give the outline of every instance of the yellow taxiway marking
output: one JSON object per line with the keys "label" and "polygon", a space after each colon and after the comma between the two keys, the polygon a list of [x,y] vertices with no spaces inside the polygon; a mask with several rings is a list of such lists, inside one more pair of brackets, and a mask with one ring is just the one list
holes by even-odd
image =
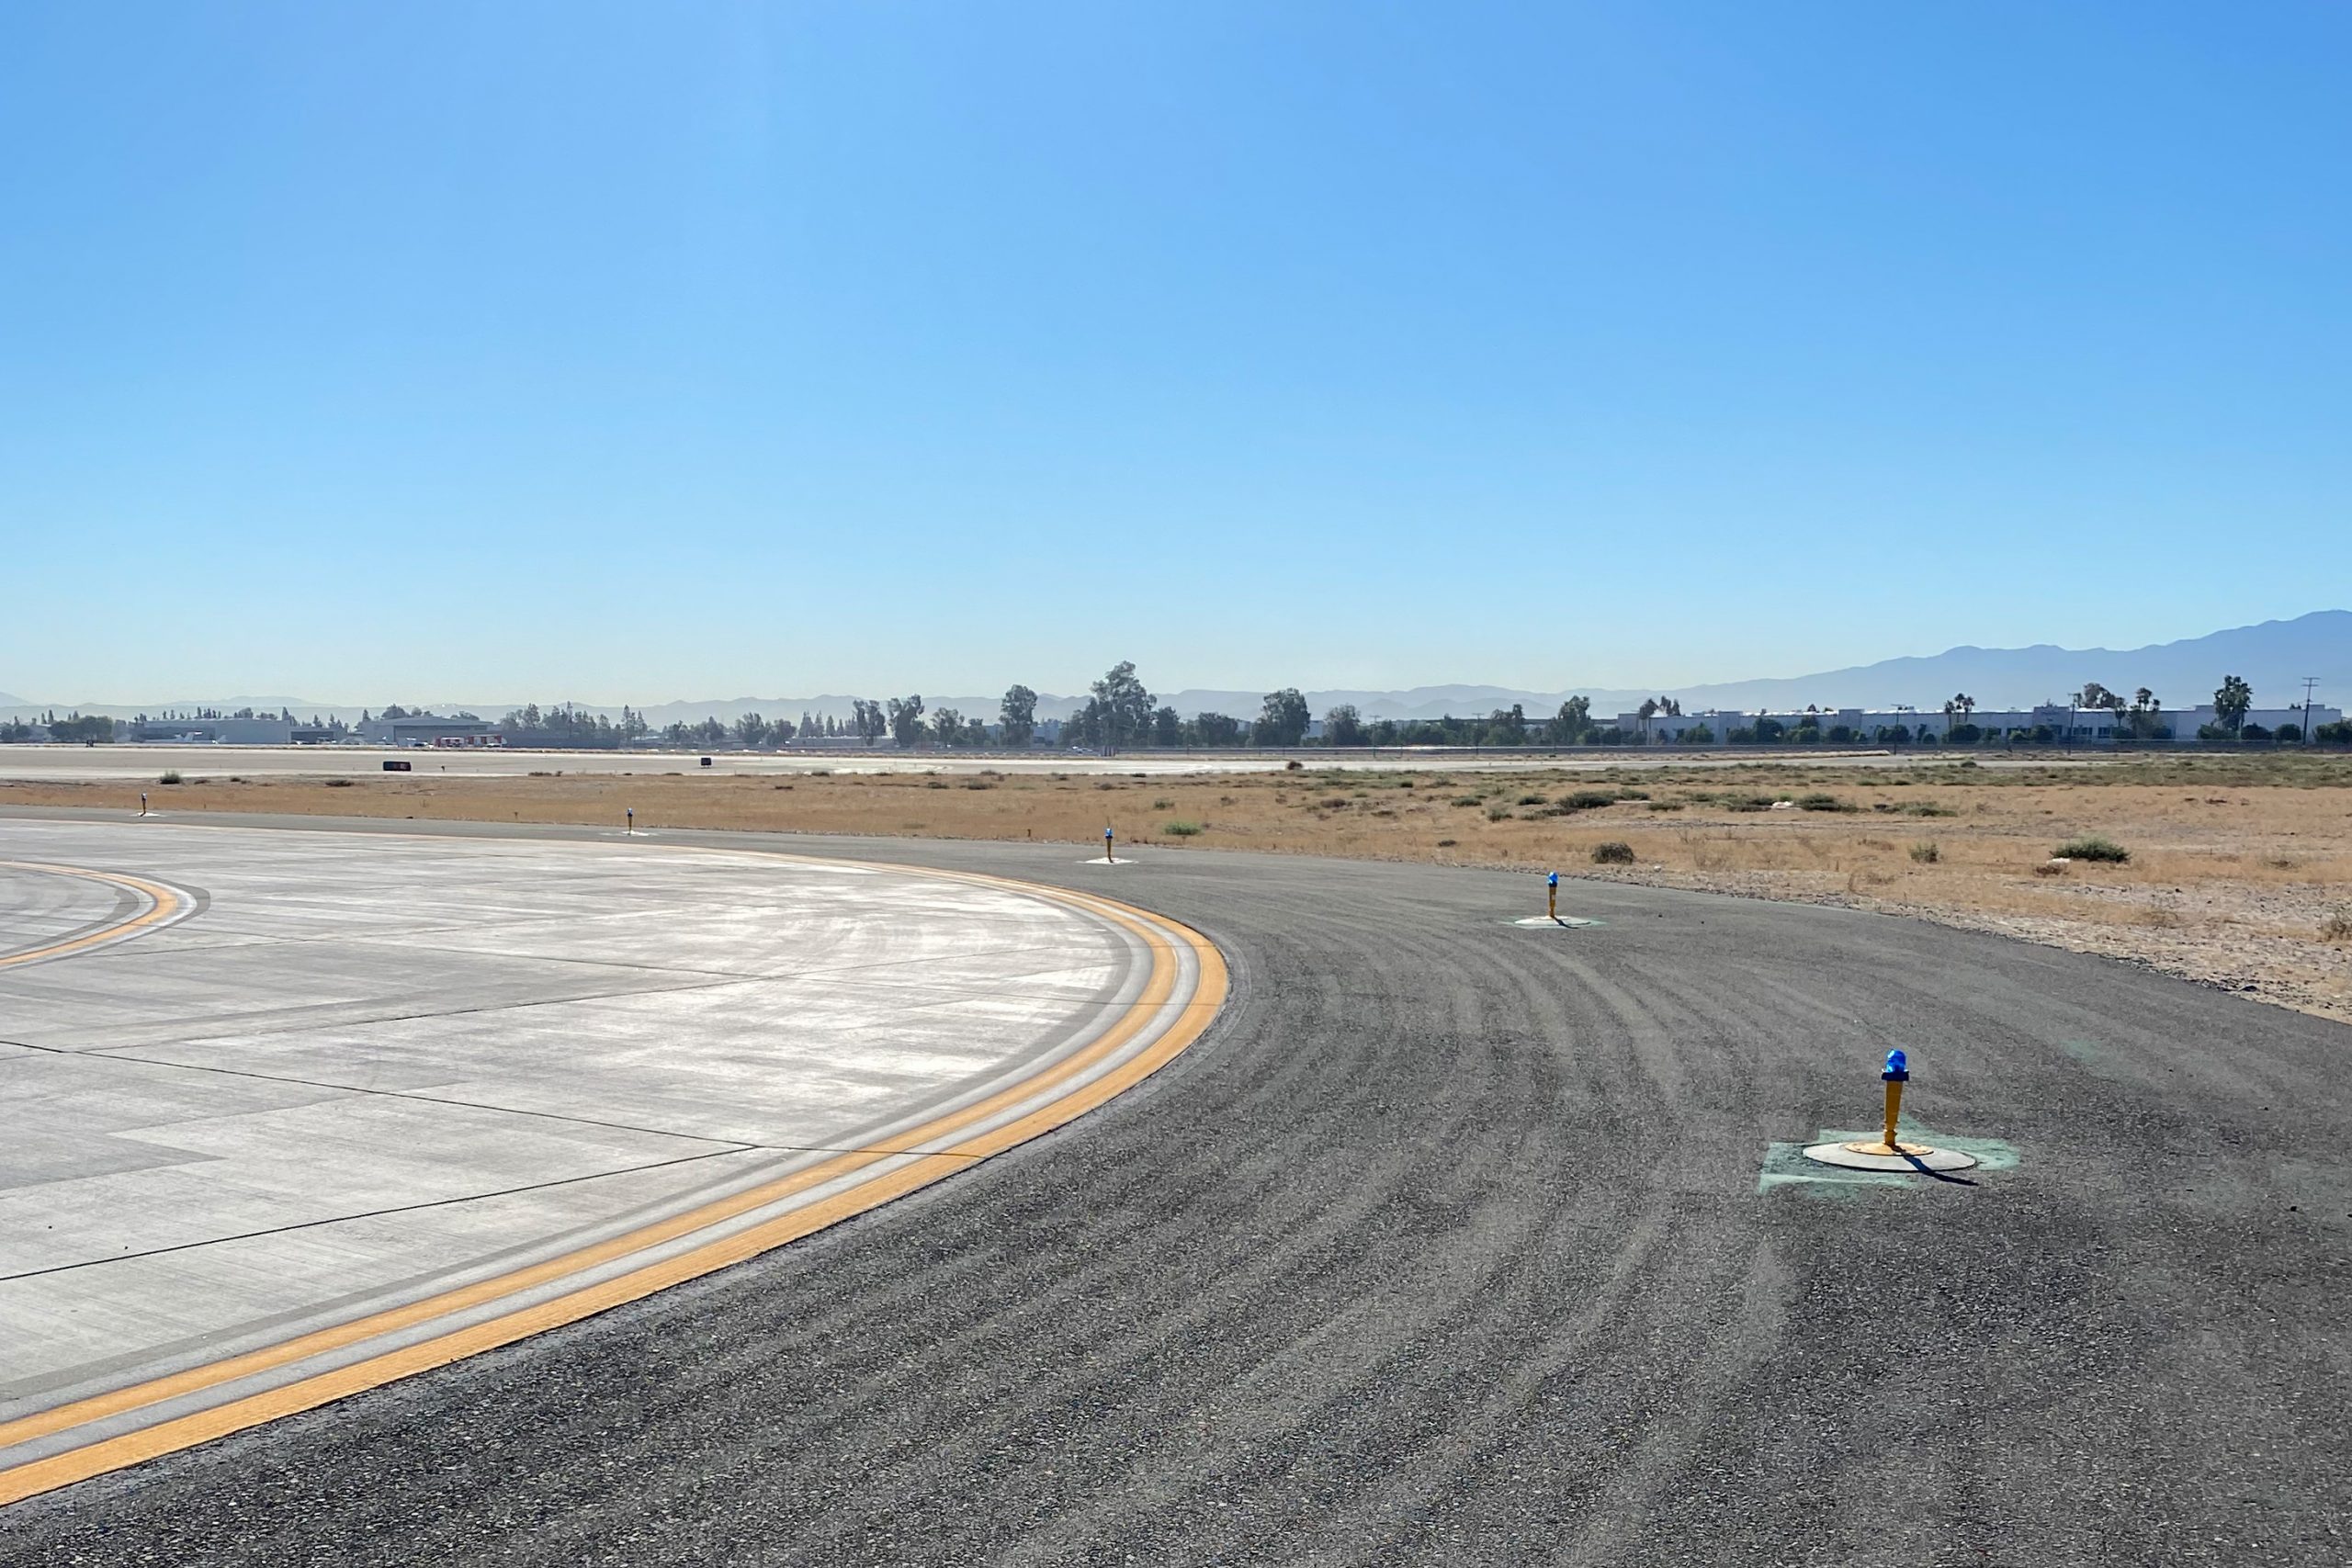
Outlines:
{"label": "yellow taxiway marking", "polygon": [[[1106,918],[1141,940],[1153,955],[1153,972],[1118,1022],[1091,1043],[1029,1077],[889,1140],[896,1146],[854,1151],[555,1259],[208,1365],[0,1423],[0,1449],[206,1390],[544,1286],[837,1180],[966,1129],[1095,1066],[1133,1040],[1174,995],[1182,957],[1161,931],[1172,933],[1194,956],[1197,981],[1180,1018],[1135,1056],[1024,1116],[869,1178],[843,1192],[580,1290],[337,1368],[0,1472],[0,1506],[320,1405],[587,1317],[771,1250],[861,1213],[1069,1122],[1144,1079],[1198,1039],[1217,1013],[1230,983],[1222,956],[1206,938],[1179,923],[1106,898],[982,874],[888,864],[879,868],[1014,890]],[[877,864],[786,855],[823,864]]]}
{"label": "yellow taxiway marking", "polygon": [[0,956],[0,970],[60,957],[129,937],[177,918],[189,907],[187,897],[176,889],[142,878],[69,865],[0,860],[0,868],[66,876],[100,883],[138,894],[148,901],[142,911],[100,929],[66,940]]}

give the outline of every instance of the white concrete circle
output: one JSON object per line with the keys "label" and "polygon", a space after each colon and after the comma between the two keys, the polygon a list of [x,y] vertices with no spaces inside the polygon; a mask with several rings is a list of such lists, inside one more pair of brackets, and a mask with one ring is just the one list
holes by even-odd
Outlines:
{"label": "white concrete circle", "polygon": [[[1127,1060],[1186,1014],[1194,961],[1158,956],[1141,931],[1073,902],[991,879],[669,844],[11,819],[0,824],[0,858],[125,873],[191,890],[192,917],[84,953],[0,970],[0,1422],[556,1258],[855,1155],[913,1162],[1023,1116]],[[55,940],[113,917],[118,891],[85,880],[26,873],[1,879],[0,950]],[[1136,1015],[1156,965],[1173,963],[1173,990]]]}
{"label": "white concrete circle", "polygon": [[1948,1149],[1930,1149],[1920,1155],[1881,1155],[1859,1153],[1841,1143],[1826,1143],[1804,1147],[1804,1156],[1817,1163],[1854,1169],[1894,1172],[1951,1171],[1971,1168],[1978,1163],[1973,1156]]}

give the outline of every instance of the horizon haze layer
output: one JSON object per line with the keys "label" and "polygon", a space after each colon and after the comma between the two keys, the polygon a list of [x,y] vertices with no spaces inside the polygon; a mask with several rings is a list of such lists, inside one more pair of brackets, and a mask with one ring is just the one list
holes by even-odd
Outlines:
{"label": "horizon haze layer", "polygon": [[[2021,707],[2060,699],[2092,680],[2125,692],[2148,685],[2168,707],[2194,706],[2228,673],[2246,678],[2264,700],[2301,699],[2304,678],[2316,678],[2315,699],[2339,705],[2352,705],[2352,610],[2335,609],[2131,649],[2070,649],[2045,643],[2010,649],[1960,646],[1931,656],[1901,656],[1860,666],[1793,677],[1761,677],[1680,686],[1616,688],[1577,684],[1546,691],[1474,683],[1447,683],[1396,689],[1306,688],[1314,711],[1347,703],[1368,717],[1415,718],[1476,716],[1515,704],[1544,712],[1573,694],[1589,698],[1597,713],[1633,708],[1647,696],[1671,697],[1689,709],[1933,705],[1962,691],[1989,706]],[[494,701],[447,697],[418,704],[397,693],[373,703],[334,703],[287,695],[184,698],[141,704],[53,704],[0,693],[0,717],[24,716],[51,709],[121,717],[194,708],[280,710],[350,718],[390,701],[444,712],[461,707],[493,719],[527,703],[561,703],[609,716],[631,706],[658,727],[677,719],[736,718],[748,712],[796,720],[802,712],[846,718],[854,696],[842,694],[682,699],[652,704],[606,704],[526,694]],[[1258,689],[1188,687],[1158,694],[1185,716],[1210,710],[1246,718],[1256,712],[1262,694],[1290,682],[1276,681]],[[1001,694],[924,694],[930,705],[991,718]],[[1084,701],[1084,693],[1039,693],[1038,716],[1062,718]],[[904,695],[876,688],[864,696]]]}

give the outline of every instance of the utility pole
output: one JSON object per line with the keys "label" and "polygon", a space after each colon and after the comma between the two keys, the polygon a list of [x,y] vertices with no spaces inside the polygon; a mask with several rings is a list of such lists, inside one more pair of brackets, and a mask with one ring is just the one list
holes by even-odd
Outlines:
{"label": "utility pole", "polygon": [[2306,699],[2303,705],[2304,718],[2301,728],[2301,741],[2308,746],[2312,740],[2311,716],[2313,692],[2318,677],[2304,677],[2303,682],[2306,688]]}

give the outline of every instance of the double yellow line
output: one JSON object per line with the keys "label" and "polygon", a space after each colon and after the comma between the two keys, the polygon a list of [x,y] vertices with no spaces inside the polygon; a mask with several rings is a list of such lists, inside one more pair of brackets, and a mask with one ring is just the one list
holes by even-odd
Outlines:
{"label": "double yellow line", "polygon": [[1215,944],[1190,928],[1113,900],[980,874],[889,865],[881,869],[1016,890],[1106,919],[1138,938],[1152,954],[1152,969],[1141,993],[1115,1024],[1084,1047],[1021,1081],[890,1139],[890,1146],[854,1151],[562,1257],[201,1367],[72,1403],[0,1425],[0,1453],[9,1447],[207,1391],[556,1283],[851,1176],[979,1124],[1110,1061],[1142,1033],[1174,997],[1186,950],[1194,960],[1195,986],[1179,1018],[1131,1056],[1025,1114],[869,1178],[837,1194],[604,1280],[480,1322],[0,1472],[1,1506],[394,1382],[579,1320],[754,1257],[889,1201],[1069,1122],[1141,1081],[1200,1038],[1228,993],[1228,972]]}
{"label": "double yellow line", "polygon": [[0,870],[15,870],[65,876],[103,884],[137,894],[148,902],[141,912],[107,926],[67,940],[0,956],[0,970],[63,956],[121,940],[175,919],[189,907],[186,896],[176,889],[146,879],[80,867],[51,863],[0,861]]}

